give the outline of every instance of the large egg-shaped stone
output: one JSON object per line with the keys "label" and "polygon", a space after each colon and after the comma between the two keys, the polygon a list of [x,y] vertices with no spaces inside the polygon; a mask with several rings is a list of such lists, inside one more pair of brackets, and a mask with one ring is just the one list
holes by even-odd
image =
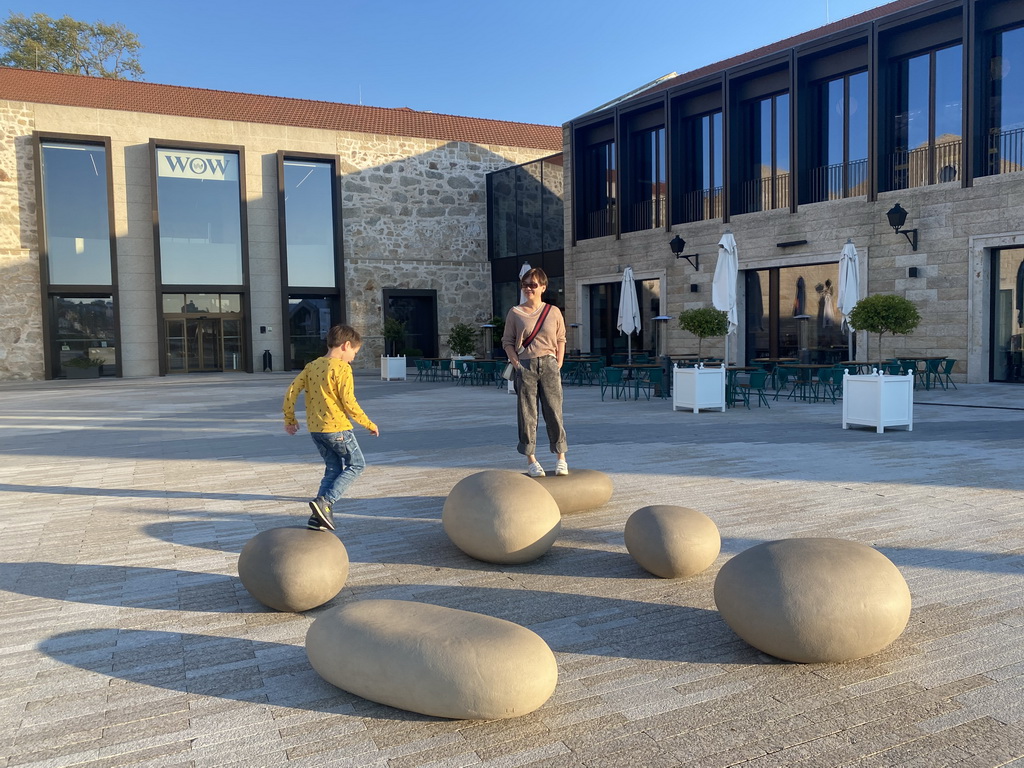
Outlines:
{"label": "large egg-shaped stone", "polygon": [[456,719],[495,719],[517,717],[536,710],[553,694],[557,681],[557,662],[543,638],[522,626],[482,614],[416,602],[393,600],[362,600],[324,611],[312,624],[306,634],[306,653],[316,673],[335,686],[372,701],[421,714]]}
{"label": "large egg-shaped stone", "polygon": [[772,656],[798,662],[841,662],[872,655],[892,643],[906,628],[911,608],[911,595],[903,576],[890,560],[869,546],[855,542],[828,538],[798,538],[763,543],[742,552],[724,564],[715,580],[714,599],[725,622],[746,642]]}
{"label": "large egg-shaped stone", "polygon": [[562,515],[596,508],[606,504],[612,496],[613,486],[610,476],[600,471],[587,469],[571,469],[570,474],[560,476],[551,474],[541,477],[531,479],[544,487],[555,500]]}
{"label": "large egg-shaped stone", "polygon": [[720,552],[721,540],[718,528],[711,519],[699,511],[680,506],[666,505],[651,505],[635,511],[626,521],[624,535],[627,550],[640,566],[652,574],[664,578],[685,578],[704,571],[714,562]]}
{"label": "large egg-shaped stone", "polygon": [[300,612],[322,605],[337,595],[345,584],[349,568],[349,559],[346,549],[337,536],[326,532],[295,528],[276,528],[259,533],[245,544],[239,556],[237,565],[240,580],[251,595],[262,604],[279,611]]}
{"label": "large egg-shaped stone", "polygon": [[553,544],[560,530],[561,519],[558,507],[553,498],[543,487],[527,476],[512,471],[488,470],[468,476],[457,483],[447,497],[442,514],[443,528],[454,544],[467,555],[485,562],[511,564],[530,562],[545,554]]}

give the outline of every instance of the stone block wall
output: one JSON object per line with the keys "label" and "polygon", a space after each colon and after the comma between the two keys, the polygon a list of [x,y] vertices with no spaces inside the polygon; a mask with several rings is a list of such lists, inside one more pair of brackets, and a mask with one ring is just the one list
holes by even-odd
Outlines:
{"label": "stone block wall", "polygon": [[[262,352],[269,347],[280,370],[289,334],[281,312],[276,153],[280,150],[338,156],[342,173],[343,238],[347,320],[362,332],[365,346],[355,365],[372,369],[382,351],[382,289],[423,288],[438,291],[438,335],[442,354],[449,329],[456,322],[482,322],[491,315],[490,268],[487,260],[486,173],[548,155],[551,151],[349,132],[0,101],[0,341],[0,379],[38,379],[43,377],[43,347],[31,131],[110,137],[118,268],[122,367],[124,376],[155,376],[159,369],[149,139],[243,147],[249,252],[251,315],[248,319],[254,368],[259,371]],[[273,329],[262,335],[260,325]]]}

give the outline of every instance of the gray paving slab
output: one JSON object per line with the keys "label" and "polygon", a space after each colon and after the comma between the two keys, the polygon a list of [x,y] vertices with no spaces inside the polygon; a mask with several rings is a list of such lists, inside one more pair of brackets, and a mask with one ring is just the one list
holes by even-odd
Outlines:
{"label": "gray paving slab", "polygon": [[[566,517],[556,546],[534,563],[506,567],[473,561],[451,546],[439,522],[444,500],[457,480],[481,469],[523,467],[515,451],[514,398],[494,388],[382,381],[368,374],[357,375],[358,399],[382,428],[381,438],[359,435],[369,466],[335,516],[352,564],[347,585],[330,604],[302,615],[275,613],[253,600],[237,580],[236,557],[249,538],[269,528],[302,525],[322,468],[308,435],[284,435],[279,411],[287,374],[0,384],[0,758],[0,766],[388,766],[785,766],[1010,765],[1024,762],[1024,485],[1018,449],[1024,429],[1024,388],[992,384],[916,393],[914,430],[841,429],[841,404],[788,402],[718,413],[673,412],[667,401],[601,401],[597,388],[570,388],[565,394],[571,465],[608,471],[616,488],[609,505]],[[513,721],[448,722],[388,708],[332,687],[310,669],[302,644],[309,624],[328,607],[368,598],[410,599],[485,613],[527,625],[547,640],[560,664],[560,684],[542,709]],[[914,605],[909,627],[893,645],[874,656],[840,665],[796,665],[774,660],[741,642],[716,614],[712,591],[715,575],[727,559],[760,542],[791,536],[838,536],[873,545],[896,563],[910,585]],[[626,553],[621,531],[628,514],[652,502],[694,506],[715,520],[723,536],[722,553],[709,570],[685,581],[664,581],[644,573]]]}

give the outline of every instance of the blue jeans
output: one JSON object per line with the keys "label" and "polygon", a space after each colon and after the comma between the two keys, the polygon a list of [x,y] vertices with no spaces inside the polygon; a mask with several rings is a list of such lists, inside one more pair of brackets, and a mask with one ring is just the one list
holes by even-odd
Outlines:
{"label": "blue jeans", "polygon": [[349,488],[365,469],[365,461],[353,431],[330,433],[309,433],[325,462],[325,470],[317,495],[325,500],[331,506],[346,493]]}

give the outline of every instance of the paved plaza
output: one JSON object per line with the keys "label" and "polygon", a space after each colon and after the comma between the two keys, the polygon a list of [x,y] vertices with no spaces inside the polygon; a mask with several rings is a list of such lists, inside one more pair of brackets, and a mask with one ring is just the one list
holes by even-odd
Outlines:
{"label": "paved plaza", "polygon": [[[334,514],[352,563],[347,585],[328,605],[304,614],[275,613],[253,600],[237,580],[237,555],[251,536],[273,527],[303,525],[323,466],[305,430],[292,438],[283,432],[280,408],[288,373],[0,384],[0,768],[15,766],[385,766],[392,768],[435,766],[1024,766],[1024,388],[992,384],[917,393],[914,430],[840,429],[841,404],[789,402],[717,412],[673,412],[668,401],[601,401],[598,387],[566,389],[570,467],[599,469],[611,475],[616,489],[609,505],[563,518],[562,534],[551,552],[531,564],[501,567],[472,560],[450,544],[439,521],[445,497],[458,480],[481,469],[524,469],[516,450],[514,398],[495,388],[357,378],[357,395],[383,434],[357,433],[370,466]],[[559,663],[559,683],[550,701],[534,713],[504,722],[448,721],[395,710],[338,690],[315,675],[304,654],[304,632],[322,610],[367,597],[414,600],[484,613],[526,625],[547,640]],[[850,663],[799,665],[764,656],[737,638],[716,612],[711,588],[723,562],[766,539],[835,536],[875,546],[898,566],[912,590],[913,610],[905,634],[878,655]],[[681,582],[654,578],[639,568],[624,550],[623,524],[632,511],[654,502],[694,507],[714,519],[723,535],[722,553],[707,572]]]}

